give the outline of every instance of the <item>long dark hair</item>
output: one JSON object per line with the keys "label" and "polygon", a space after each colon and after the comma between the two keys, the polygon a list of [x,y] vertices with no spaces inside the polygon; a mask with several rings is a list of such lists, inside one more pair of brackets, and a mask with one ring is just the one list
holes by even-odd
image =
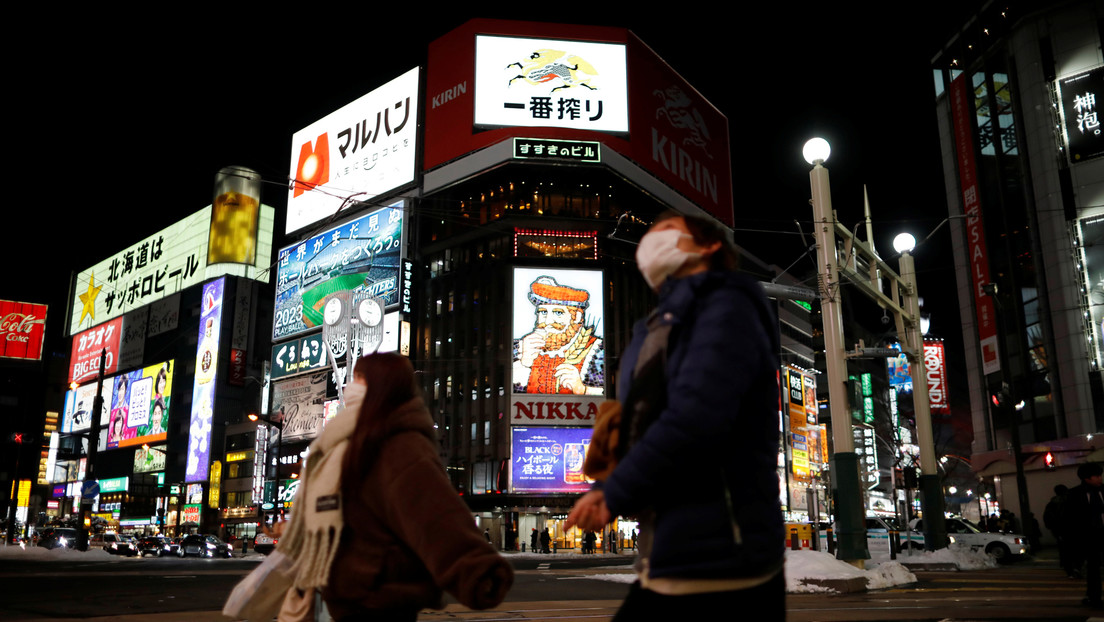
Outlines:
{"label": "long dark hair", "polygon": [[[371,467],[378,455],[384,440],[391,432],[388,417],[400,407],[420,395],[412,365],[408,359],[395,353],[377,353],[360,358],[355,364],[353,374],[367,382],[367,389],[359,412],[357,425],[350,439],[350,450],[346,454],[345,473],[364,473]],[[348,486],[357,485],[357,478],[343,478]]]}

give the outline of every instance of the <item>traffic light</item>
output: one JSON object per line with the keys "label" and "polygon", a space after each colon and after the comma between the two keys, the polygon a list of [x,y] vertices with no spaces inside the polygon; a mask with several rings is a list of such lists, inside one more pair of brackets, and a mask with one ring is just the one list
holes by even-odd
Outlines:
{"label": "traffic light", "polygon": [[24,441],[24,433],[20,432],[13,432],[11,435],[11,440],[17,444],[22,444]]}
{"label": "traffic light", "polygon": [[1000,387],[991,391],[990,396],[992,404],[998,408],[1003,408],[1011,403],[1011,397],[1009,387],[1007,383],[1001,383]]}

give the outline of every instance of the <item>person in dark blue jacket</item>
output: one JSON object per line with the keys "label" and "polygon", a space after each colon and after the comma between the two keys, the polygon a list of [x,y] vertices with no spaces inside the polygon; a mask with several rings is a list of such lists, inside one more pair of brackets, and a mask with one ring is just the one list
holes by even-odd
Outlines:
{"label": "person in dark blue jacket", "polygon": [[635,325],[632,340],[622,358],[617,394],[622,408],[616,467],[606,480],[578,501],[567,521],[584,529],[600,529],[617,515],[637,516],[641,524],[637,569],[638,579],[614,620],[653,619],[695,611],[737,612],[754,602],[757,620],[785,619],[785,586],[783,574],[784,533],[776,468],[779,448],[779,344],[776,319],[757,281],[735,272],[736,255],[721,229],[709,221],[670,212],[661,215],[642,239],[637,252],[638,268],[659,297],[657,309]]}

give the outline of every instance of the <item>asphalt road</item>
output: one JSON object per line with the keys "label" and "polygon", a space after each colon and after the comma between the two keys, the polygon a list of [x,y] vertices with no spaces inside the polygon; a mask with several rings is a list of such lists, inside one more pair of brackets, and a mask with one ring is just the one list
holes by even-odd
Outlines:
{"label": "asphalt road", "polygon": [[[257,564],[256,560],[98,558],[94,561],[46,563],[6,559],[0,567],[0,620],[12,622],[80,619],[125,622],[222,622],[221,605],[237,581]],[[918,583],[879,591],[844,594],[792,594],[787,597],[788,619],[792,622],[847,620],[971,621],[988,620],[1035,620],[1084,621],[1098,619],[1104,622],[1104,612],[1092,612],[1080,606],[1084,582],[1067,579],[1046,554],[1039,558],[983,571],[940,571],[913,569]],[[604,621],[611,619],[627,589],[627,583],[593,579],[597,575],[631,576],[631,557],[606,555],[586,556],[570,553],[551,556],[510,556],[517,571],[516,583],[506,602],[492,611],[472,612],[452,601],[443,611],[424,611],[418,618],[423,621],[568,620]],[[732,620],[734,612],[688,612],[687,620]]]}

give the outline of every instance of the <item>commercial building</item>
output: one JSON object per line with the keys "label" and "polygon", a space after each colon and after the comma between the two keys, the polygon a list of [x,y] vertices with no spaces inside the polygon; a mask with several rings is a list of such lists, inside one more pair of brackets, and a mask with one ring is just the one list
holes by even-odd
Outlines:
{"label": "commercial building", "polygon": [[[578,495],[591,486],[580,471],[599,402],[616,394],[616,372],[633,323],[652,308],[655,298],[635,268],[634,253],[643,229],[662,211],[672,209],[733,225],[727,119],[631,32],[623,29],[474,19],[430,44],[426,68],[412,70],[294,135],[287,245],[278,254],[273,357],[306,339],[320,339],[341,353],[339,365],[366,349],[396,350],[412,358],[439,433],[442,459],[456,488],[498,545],[528,547],[533,530],[547,529],[558,546],[577,547],[576,535],[562,532],[562,520]],[[284,391],[284,382],[310,384],[318,422],[336,406],[336,376],[328,362],[316,360],[292,371],[296,379],[273,380],[273,391]],[[786,300],[788,362],[813,366],[808,309]],[[768,281],[779,271],[744,253],[742,268]],[[290,444],[285,422],[282,455],[300,453],[313,432]],[[339,255],[337,248],[371,247],[373,256]],[[634,524],[618,524],[613,533],[627,545]],[[378,337],[365,336],[374,322],[383,324]],[[365,301],[373,301],[371,318],[360,315]]]}
{"label": "commercial building", "polygon": [[[260,404],[271,312],[266,282],[272,255],[274,209],[260,203],[253,172],[244,169],[226,169],[220,174],[213,204],[117,252],[74,276],[67,334],[73,338],[68,377],[70,385],[45,457],[41,481],[47,486],[48,520],[71,520],[82,515],[100,528],[136,533],[195,531],[216,532],[223,528],[227,505],[255,505],[223,483],[237,477],[235,465],[222,463],[226,427]],[[95,408],[98,389],[102,402],[98,418]]]}
{"label": "commercial building", "polygon": [[994,485],[1002,506],[1020,515],[1040,517],[1055,484],[1076,484],[1076,465],[1104,458],[1100,433],[1104,419],[1104,386],[1102,382],[1104,297],[1098,294],[1104,269],[1101,235],[1104,210],[1104,139],[1099,122],[1097,97],[1104,96],[1104,57],[1101,53],[1103,6],[1094,1],[988,3],[933,59],[936,99],[956,267],[974,434],[972,465],[976,473]]}

